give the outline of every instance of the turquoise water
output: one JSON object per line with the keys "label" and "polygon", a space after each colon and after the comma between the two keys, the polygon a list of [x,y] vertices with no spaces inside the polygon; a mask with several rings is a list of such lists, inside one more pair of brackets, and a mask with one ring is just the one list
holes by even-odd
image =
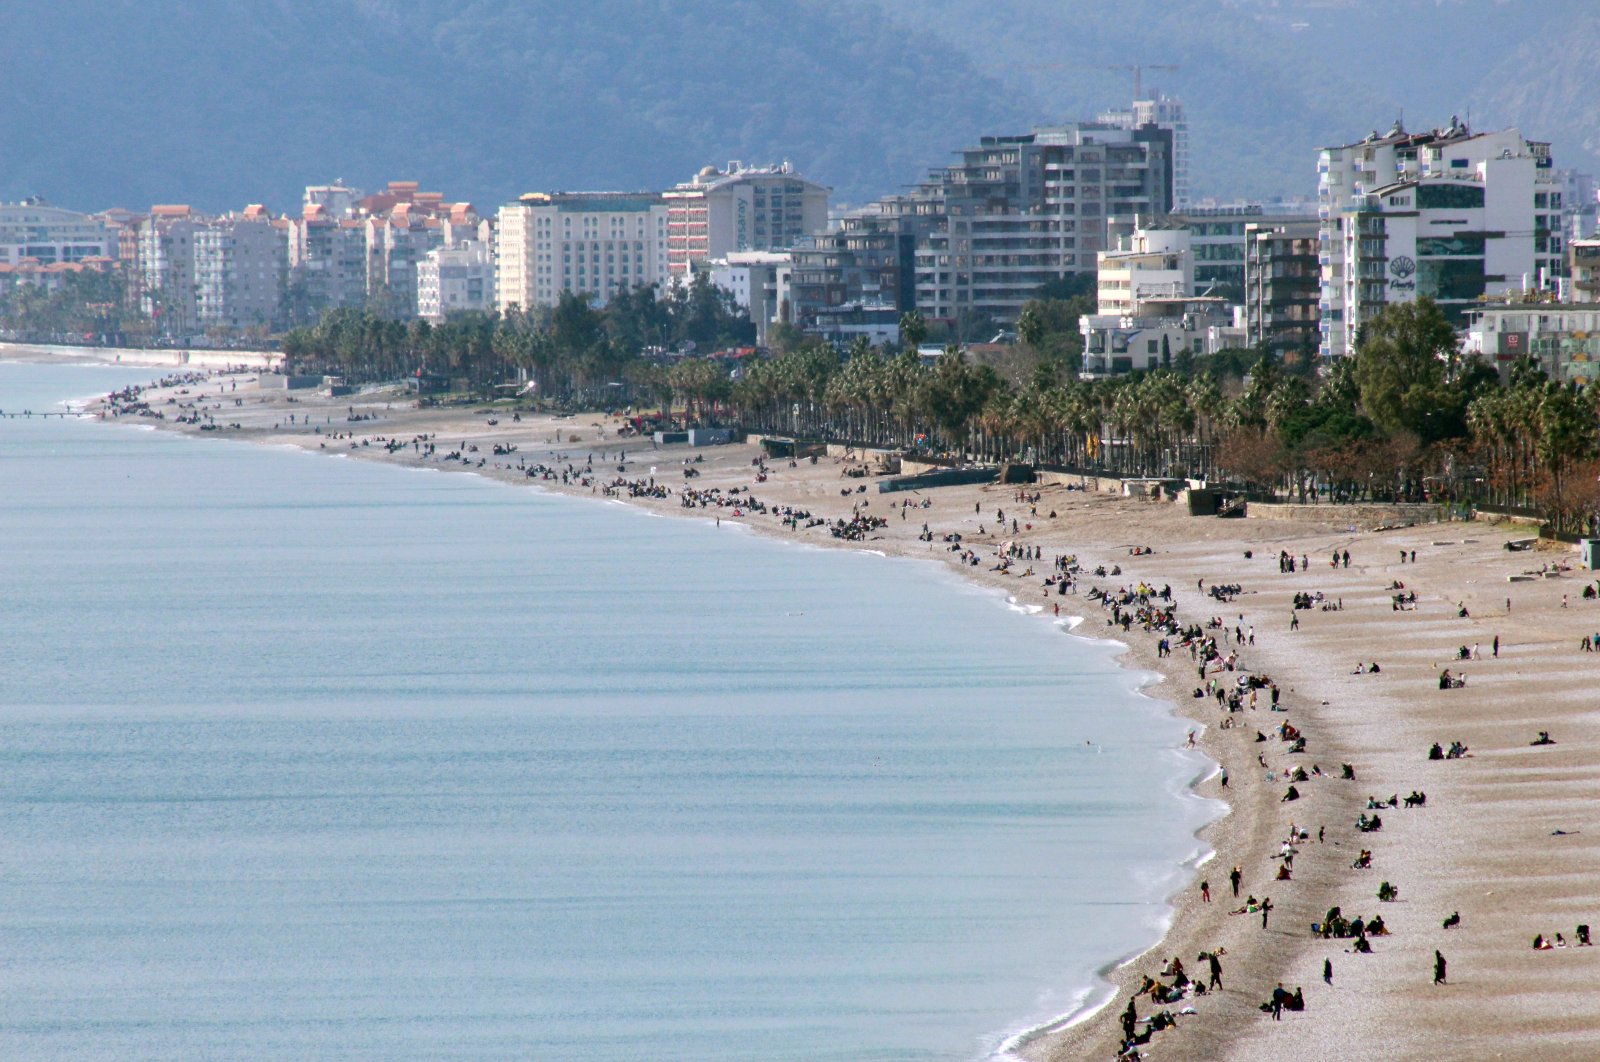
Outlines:
{"label": "turquoise water", "polygon": [[[987,1056],[1010,1034],[1071,1009],[1102,964],[1152,942],[1206,806],[1180,792],[1201,762],[1175,750],[1185,730],[1095,647],[920,564],[768,542],[747,534],[484,481],[77,420],[0,420],[0,1042],[7,1059],[394,1058],[966,1060]],[[151,370],[0,364],[0,410],[36,409],[152,376]]]}

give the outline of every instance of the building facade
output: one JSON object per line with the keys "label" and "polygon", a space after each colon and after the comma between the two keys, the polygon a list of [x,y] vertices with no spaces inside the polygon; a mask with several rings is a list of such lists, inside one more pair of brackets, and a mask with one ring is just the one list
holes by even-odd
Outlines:
{"label": "building facade", "polygon": [[1108,112],[1100,116],[1100,120],[1129,130],[1152,125],[1170,131],[1172,142],[1172,209],[1181,212],[1188,210],[1193,197],[1193,190],[1191,186],[1189,133],[1185,110],[1180,100],[1154,90],[1151,98],[1135,100],[1130,108]]}
{"label": "building facade", "polygon": [[619,292],[668,280],[668,209],[661,195],[654,193],[595,192],[591,193],[532,193],[500,208],[496,229],[496,307],[502,312],[556,304],[564,290],[587,296],[603,304]]}
{"label": "building facade", "polygon": [[684,278],[713,259],[725,259],[729,254],[753,251],[781,252],[793,248],[804,236],[827,229],[830,189],[796,173],[788,162],[767,167],[747,167],[735,160],[722,171],[708,165],[690,181],[679,184],[662,196],[667,209],[669,271],[673,277]]}
{"label": "building facade", "polygon": [[779,252],[746,251],[733,253],[710,264],[710,277],[713,284],[731,294],[736,304],[745,310],[756,328],[756,344],[765,347],[771,326],[780,321],[785,295],[791,286],[792,260],[790,254]]}
{"label": "building facade", "polygon": [[1098,313],[1102,315],[1139,317],[1163,310],[1170,304],[1187,302],[1194,294],[1195,271],[1189,230],[1179,221],[1152,221],[1119,240],[1116,248],[1099,253],[1097,275]]}
{"label": "building facade", "polygon": [[138,224],[135,275],[140,311],[153,319],[160,334],[173,337],[194,335],[198,326],[194,270],[194,236],[205,220],[186,204],[153,205],[150,214]]}
{"label": "building facade", "polygon": [[469,202],[446,202],[442,193],[422,191],[415,181],[395,181],[372,195],[339,183],[306,187],[300,216],[285,223],[289,267],[288,298],[295,321],[310,321],[335,308],[363,306],[397,320],[417,315],[417,265],[433,248],[453,247],[467,240],[488,240],[486,225]]}
{"label": "building facade", "polygon": [[1472,321],[1465,335],[1464,350],[1505,371],[1511,363],[1522,357],[1532,357],[1553,379],[1587,386],[1600,379],[1600,302],[1556,303],[1540,292],[1529,298],[1512,296],[1503,302],[1486,304],[1472,312]]}
{"label": "building facade", "polygon": [[451,248],[440,247],[429,251],[417,266],[418,316],[435,323],[444,322],[451,314],[492,309],[495,301],[493,254],[484,242],[468,239]]}
{"label": "building facade", "polygon": [[193,230],[192,239],[195,321],[198,329],[269,330],[280,320],[287,262],[284,230],[260,205],[252,205],[242,212],[205,221]]}
{"label": "building facade", "polygon": [[36,198],[17,203],[0,203],[0,263],[20,263],[27,259],[39,265],[80,262],[86,259],[118,258],[117,232],[103,218],[54,207]]}
{"label": "building facade", "polygon": [[1245,341],[1250,348],[1263,347],[1278,355],[1299,358],[1315,357],[1320,343],[1320,311],[1319,221],[1315,219],[1251,222],[1246,228],[1244,273]]}
{"label": "building facade", "polygon": [[1352,352],[1360,324],[1390,303],[1427,295],[1438,301],[1458,324],[1480,297],[1552,282],[1564,272],[1562,192],[1547,143],[1526,141],[1515,128],[1481,135],[1454,118],[1448,127],[1412,134],[1397,122],[1385,136],[1374,132],[1358,143],[1323,149],[1319,161],[1320,354],[1329,358]]}
{"label": "building facade", "polygon": [[1014,322],[1023,304],[1048,282],[1097,269],[1098,254],[1110,246],[1111,218],[1169,214],[1172,202],[1171,131],[1148,125],[1130,129],[1106,123],[1075,123],[1016,136],[984,137],[977,147],[962,150],[958,164],[936,172],[911,195],[939,219],[916,251],[916,302],[923,315],[955,322],[978,316],[1003,324]]}

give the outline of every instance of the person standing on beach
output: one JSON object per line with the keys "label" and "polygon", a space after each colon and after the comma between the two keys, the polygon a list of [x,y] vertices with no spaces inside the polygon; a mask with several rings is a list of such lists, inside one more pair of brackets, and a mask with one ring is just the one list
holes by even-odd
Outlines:
{"label": "person standing on beach", "polygon": [[1268,925],[1268,917],[1272,907],[1270,897],[1264,897],[1261,903],[1260,907],[1262,918],[1262,928],[1266,929]]}
{"label": "person standing on beach", "polygon": [[1447,966],[1445,958],[1440,951],[1436,950],[1434,960],[1434,985],[1446,984],[1446,970]]}
{"label": "person standing on beach", "polygon": [[1222,978],[1220,961],[1215,952],[1208,952],[1207,956],[1209,971],[1209,989],[1218,989],[1222,988]]}
{"label": "person standing on beach", "polygon": [[1242,877],[1242,872],[1240,866],[1235,866],[1230,872],[1230,879],[1233,895],[1236,899],[1239,894]]}
{"label": "person standing on beach", "polygon": [[1208,880],[1200,882],[1200,894],[1203,902],[1210,903],[1211,899]]}
{"label": "person standing on beach", "polygon": [[1299,629],[1298,611],[1292,613],[1290,628],[1288,628],[1292,631]]}
{"label": "person standing on beach", "polygon": [[1492,646],[1492,654],[1494,658],[1498,658],[1498,653],[1500,645],[1500,640],[1498,634],[1496,634],[1493,639]]}
{"label": "person standing on beach", "polygon": [[1333,985],[1333,971],[1331,958],[1325,958],[1323,969],[1323,978],[1326,984]]}

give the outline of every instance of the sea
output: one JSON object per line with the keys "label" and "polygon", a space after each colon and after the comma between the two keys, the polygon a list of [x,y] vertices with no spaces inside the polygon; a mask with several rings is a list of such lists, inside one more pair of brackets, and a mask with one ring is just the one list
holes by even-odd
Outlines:
{"label": "sea", "polygon": [[[1205,851],[1194,832],[1217,811],[1187,788],[1210,764],[1181,747],[1186,726],[1101,644],[926,562],[789,544],[742,530],[484,480],[78,418],[0,418],[0,1054],[9,1059],[977,1060],[1004,1056],[1021,1034],[1103,1001],[1105,968],[1157,941],[1171,913],[1165,901]],[[160,375],[149,368],[0,362],[0,412],[41,411]]]}

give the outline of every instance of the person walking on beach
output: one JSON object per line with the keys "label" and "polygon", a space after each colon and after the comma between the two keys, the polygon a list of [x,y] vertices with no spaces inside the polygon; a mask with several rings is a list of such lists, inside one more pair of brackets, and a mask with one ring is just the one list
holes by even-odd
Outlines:
{"label": "person walking on beach", "polygon": [[1298,611],[1292,613],[1291,623],[1289,628],[1291,631],[1298,630],[1300,625],[1298,618]]}
{"label": "person walking on beach", "polygon": [[1209,972],[1209,989],[1220,989],[1222,985],[1222,978],[1220,961],[1215,952],[1207,952]]}
{"label": "person walking on beach", "polygon": [[1261,903],[1260,908],[1262,919],[1262,927],[1265,931],[1268,925],[1268,919],[1272,906],[1270,897],[1264,897]]}
{"label": "person walking on beach", "polygon": [[[1226,788],[1229,786],[1229,776],[1226,768],[1224,767],[1220,769],[1220,788]],[[1235,895],[1237,895],[1237,886],[1235,886]]]}
{"label": "person walking on beach", "polygon": [[1229,873],[1233,896],[1237,898],[1239,894],[1242,877],[1242,872],[1240,866],[1235,866]]}
{"label": "person walking on beach", "polygon": [[1208,880],[1200,882],[1200,893],[1203,902],[1210,903],[1211,899]]}
{"label": "person walking on beach", "polygon": [[1333,971],[1331,958],[1325,958],[1323,969],[1323,978],[1326,984],[1333,985]]}
{"label": "person walking on beach", "polygon": [[1446,976],[1447,963],[1445,958],[1440,951],[1436,950],[1434,958],[1434,979],[1433,983],[1437,985],[1447,983]]}

